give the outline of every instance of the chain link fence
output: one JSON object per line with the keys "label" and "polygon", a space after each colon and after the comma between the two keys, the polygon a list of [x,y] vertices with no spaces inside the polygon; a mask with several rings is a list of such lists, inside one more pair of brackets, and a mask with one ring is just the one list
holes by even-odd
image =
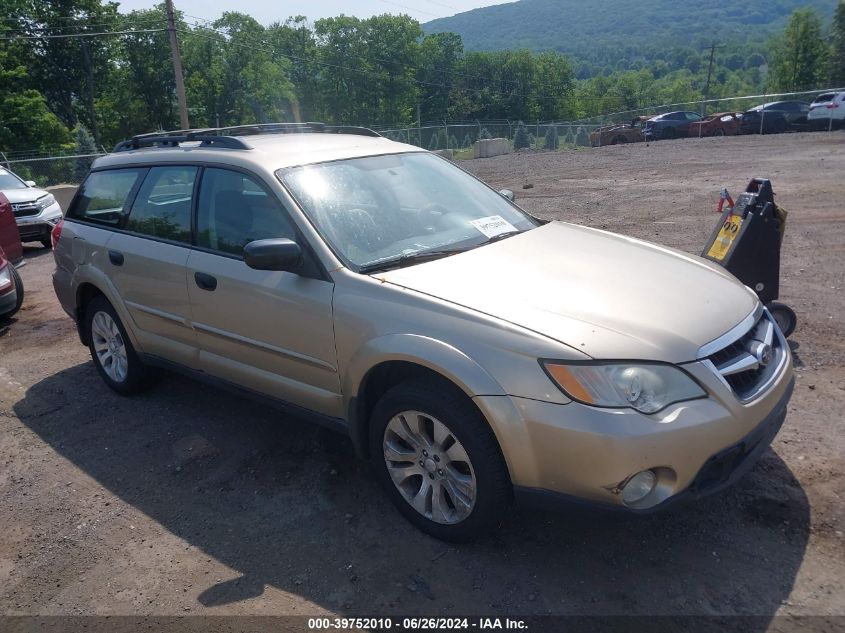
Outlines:
{"label": "chain link fence", "polygon": [[[809,104],[825,93],[842,92],[845,87],[799,92],[752,95],[665,104],[611,113],[574,121],[547,121],[485,120],[424,123],[418,126],[378,126],[374,128],[388,138],[431,150],[452,149],[459,158],[471,157],[472,144],[479,139],[492,138],[507,138],[511,149],[552,150],[635,142],[646,140],[642,130],[650,117],[677,111],[686,111],[704,115],[705,122],[716,114],[723,115],[741,114],[766,103],[792,101]],[[821,117],[808,121],[801,119],[807,114],[792,110],[787,106],[764,109],[753,125],[740,126],[741,117],[731,116],[721,123],[698,125],[689,120],[678,126],[679,136],[692,137],[731,135],[739,133],[766,133],[796,130],[831,130],[841,128],[845,105],[838,111],[834,107],[826,108]],[[782,129],[778,121],[782,118],[788,119],[788,124]]]}
{"label": "chain link fence", "polygon": [[[743,113],[765,103],[788,101],[811,103],[821,95],[845,91],[845,87],[801,92],[751,95],[666,104],[611,113],[574,121],[548,121],[486,120],[425,122],[419,125],[376,125],[370,127],[390,139],[431,150],[451,150],[456,158],[472,158],[474,142],[484,139],[500,138],[507,139],[510,150],[554,150],[596,147],[647,140],[643,133],[647,120],[653,116],[676,111],[687,111],[711,116],[715,113]],[[845,112],[845,103],[831,103],[813,115],[813,120],[781,128],[777,122],[781,115],[795,118],[793,113],[777,108],[763,110],[753,125],[740,126],[741,119],[710,122],[703,125],[687,120],[675,136],[696,137],[730,135],[740,133],[765,133],[809,129],[832,131],[841,128]],[[79,184],[96,158],[107,153],[102,147],[100,152],[92,153],[44,156],[34,152],[0,153],[0,164],[24,179],[33,181],[41,187],[63,184]]]}
{"label": "chain link fence", "polygon": [[33,181],[39,187],[45,187],[62,184],[79,184],[85,176],[96,158],[105,154],[105,152],[86,154],[76,154],[57,156],[32,156],[29,151],[30,157],[19,158],[20,154],[5,154],[0,151],[0,164],[7,169],[26,181]]}

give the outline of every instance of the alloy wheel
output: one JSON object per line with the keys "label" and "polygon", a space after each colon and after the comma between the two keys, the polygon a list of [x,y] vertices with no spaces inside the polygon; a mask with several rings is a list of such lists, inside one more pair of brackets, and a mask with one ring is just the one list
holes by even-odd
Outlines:
{"label": "alloy wheel", "polygon": [[126,346],[119,329],[113,318],[107,312],[97,311],[91,322],[91,335],[97,360],[102,368],[111,380],[118,383],[122,383],[126,380],[128,372],[128,363]]}
{"label": "alloy wheel", "polygon": [[445,424],[429,414],[409,410],[397,414],[390,420],[385,429],[383,439],[383,454],[388,473],[396,488],[408,504],[423,516],[439,524],[453,524],[461,522],[471,514],[476,500],[476,475],[468,455],[462,444]]}

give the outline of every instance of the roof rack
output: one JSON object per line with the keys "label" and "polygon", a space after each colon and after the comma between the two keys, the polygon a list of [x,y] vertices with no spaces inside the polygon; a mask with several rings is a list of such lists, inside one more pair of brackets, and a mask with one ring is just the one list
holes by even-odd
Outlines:
{"label": "roof rack", "polygon": [[265,123],[226,127],[155,132],[137,135],[128,140],[120,141],[112,151],[117,152],[156,147],[177,147],[184,142],[199,142],[201,147],[217,147],[231,149],[248,150],[253,148],[238,137],[259,134],[310,133],[324,133],[347,134],[375,137],[380,137],[380,134],[368,128],[353,126],[331,126],[318,122],[308,122],[304,123]]}
{"label": "roof rack", "polygon": [[221,136],[191,133],[181,134],[158,133],[135,136],[131,139],[119,142],[112,151],[117,152],[156,147],[179,147],[180,143],[187,142],[199,142],[202,147],[223,147],[231,149],[247,150],[253,148],[238,138],[229,136]]}

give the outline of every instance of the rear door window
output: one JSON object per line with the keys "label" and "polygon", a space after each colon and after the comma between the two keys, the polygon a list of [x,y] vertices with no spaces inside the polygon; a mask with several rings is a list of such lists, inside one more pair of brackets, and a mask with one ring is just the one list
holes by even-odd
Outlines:
{"label": "rear door window", "polygon": [[132,196],[147,170],[146,168],[127,168],[93,172],[86,178],[68,211],[67,217],[115,227],[122,227],[128,211]]}
{"label": "rear door window", "polygon": [[197,166],[162,166],[151,168],[139,190],[125,226],[126,230],[157,238],[186,243],[191,243],[191,214],[194,186],[198,170]]}

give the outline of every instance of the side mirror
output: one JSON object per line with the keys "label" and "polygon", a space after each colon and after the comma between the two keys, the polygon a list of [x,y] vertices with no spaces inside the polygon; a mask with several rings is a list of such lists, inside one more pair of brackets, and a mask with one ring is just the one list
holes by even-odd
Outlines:
{"label": "side mirror", "polygon": [[36,187],[36,182],[32,180],[27,180],[23,182],[29,187]]}
{"label": "side mirror", "polygon": [[277,271],[294,271],[302,264],[302,250],[296,242],[286,238],[257,240],[249,243],[244,247],[244,260],[248,267],[258,270]]}
{"label": "side mirror", "polygon": [[498,192],[498,193],[512,202],[514,202],[516,198],[515,193],[511,190],[507,189],[503,189]]}

